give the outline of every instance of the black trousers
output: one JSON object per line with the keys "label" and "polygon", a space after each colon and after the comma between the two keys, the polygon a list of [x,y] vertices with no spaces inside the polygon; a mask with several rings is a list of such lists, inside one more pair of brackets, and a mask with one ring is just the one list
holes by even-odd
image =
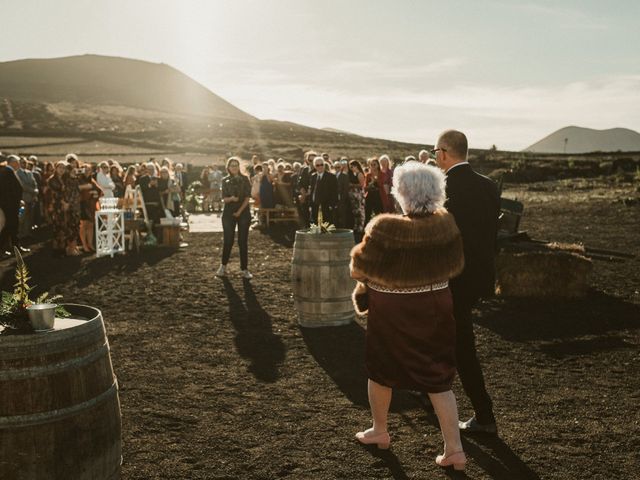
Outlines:
{"label": "black trousers", "polygon": [[225,210],[222,215],[223,235],[223,245],[222,264],[227,266],[235,238],[236,225],[238,230],[238,243],[240,255],[240,260],[241,270],[246,270],[248,266],[248,236],[251,219],[249,210],[247,207],[238,218],[233,216],[233,212],[229,210]]}
{"label": "black trousers", "polygon": [[375,191],[367,192],[367,196],[365,198],[365,226],[368,224],[370,219],[375,215],[383,212],[383,207],[381,198],[379,192]]}
{"label": "black trousers", "polygon": [[482,424],[495,423],[492,401],[486,389],[482,370],[477,355],[472,318],[472,309],[478,301],[477,297],[470,298],[452,291],[453,297],[454,316],[456,321],[456,358],[458,374],[463,387],[473,406],[477,421]]}
{"label": "black trousers", "polygon": [[322,211],[323,223],[327,222],[335,225],[334,212],[334,208],[331,207],[324,204],[318,204],[311,202],[311,217],[310,221],[317,225],[318,223],[318,215],[319,211]]}

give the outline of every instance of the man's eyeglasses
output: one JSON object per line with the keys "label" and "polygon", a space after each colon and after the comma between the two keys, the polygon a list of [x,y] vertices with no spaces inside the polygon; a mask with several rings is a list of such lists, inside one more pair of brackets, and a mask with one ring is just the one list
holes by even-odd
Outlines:
{"label": "man's eyeglasses", "polygon": [[447,149],[443,148],[434,148],[436,149],[432,149],[428,152],[430,153],[430,158],[435,159],[438,151],[447,152]]}
{"label": "man's eyeglasses", "polygon": [[324,164],[315,164],[315,167],[324,167]]}

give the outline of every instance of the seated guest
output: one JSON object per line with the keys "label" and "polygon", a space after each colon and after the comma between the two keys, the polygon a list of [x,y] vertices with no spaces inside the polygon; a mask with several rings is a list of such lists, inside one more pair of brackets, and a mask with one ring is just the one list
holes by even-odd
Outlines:
{"label": "seated guest", "polygon": [[443,467],[453,465],[456,470],[463,470],[466,462],[460,438],[456,400],[451,388],[456,373],[455,352],[455,324],[451,294],[447,282],[462,271],[464,264],[461,234],[452,215],[443,208],[445,200],[445,176],[439,169],[412,162],[397,168],[393,192],[405,215],[380,214],[367,225],[364,240],[352,249],[351,276],[358,281],[353,299],[360,312],[369,311],[366,335],[365,362],[368,375],[368,392],[373,422],[372,428],[356,433],[356,439],[363,444],[375,444],[380,448],[388,448],[391,440],[388,432],[387,417],[393,388],[417,390],[428,394],[438,418],[444,441],[444,454],[436,456],[436,463]]}

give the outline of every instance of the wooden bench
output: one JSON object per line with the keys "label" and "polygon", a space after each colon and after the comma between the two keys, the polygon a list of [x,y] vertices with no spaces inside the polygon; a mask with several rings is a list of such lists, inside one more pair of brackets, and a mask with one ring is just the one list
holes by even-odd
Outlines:
{"label": "wooden bench", "polygon": [[257,212],[259,224],[265,226],[263,227],[268,228],[272,222],[293,222],[297,223],[299,220],[297,208],[258,208]]}

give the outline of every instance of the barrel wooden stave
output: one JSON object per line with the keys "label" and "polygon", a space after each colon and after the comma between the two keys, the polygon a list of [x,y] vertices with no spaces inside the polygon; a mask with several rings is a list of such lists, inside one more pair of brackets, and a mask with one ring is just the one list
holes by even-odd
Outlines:
{"label": "barrel wooden stave", "polygon": [[349,270],[350,252],[353,247],[353,235],[351,231],[326,234],[310,234],[300,230],[296,235],[292,265],[292,279],[295,304],[300,325],[307,327],[338,326],[350,323],[355,317],[351,299],[351,295],[355,282],[351,279]]}

